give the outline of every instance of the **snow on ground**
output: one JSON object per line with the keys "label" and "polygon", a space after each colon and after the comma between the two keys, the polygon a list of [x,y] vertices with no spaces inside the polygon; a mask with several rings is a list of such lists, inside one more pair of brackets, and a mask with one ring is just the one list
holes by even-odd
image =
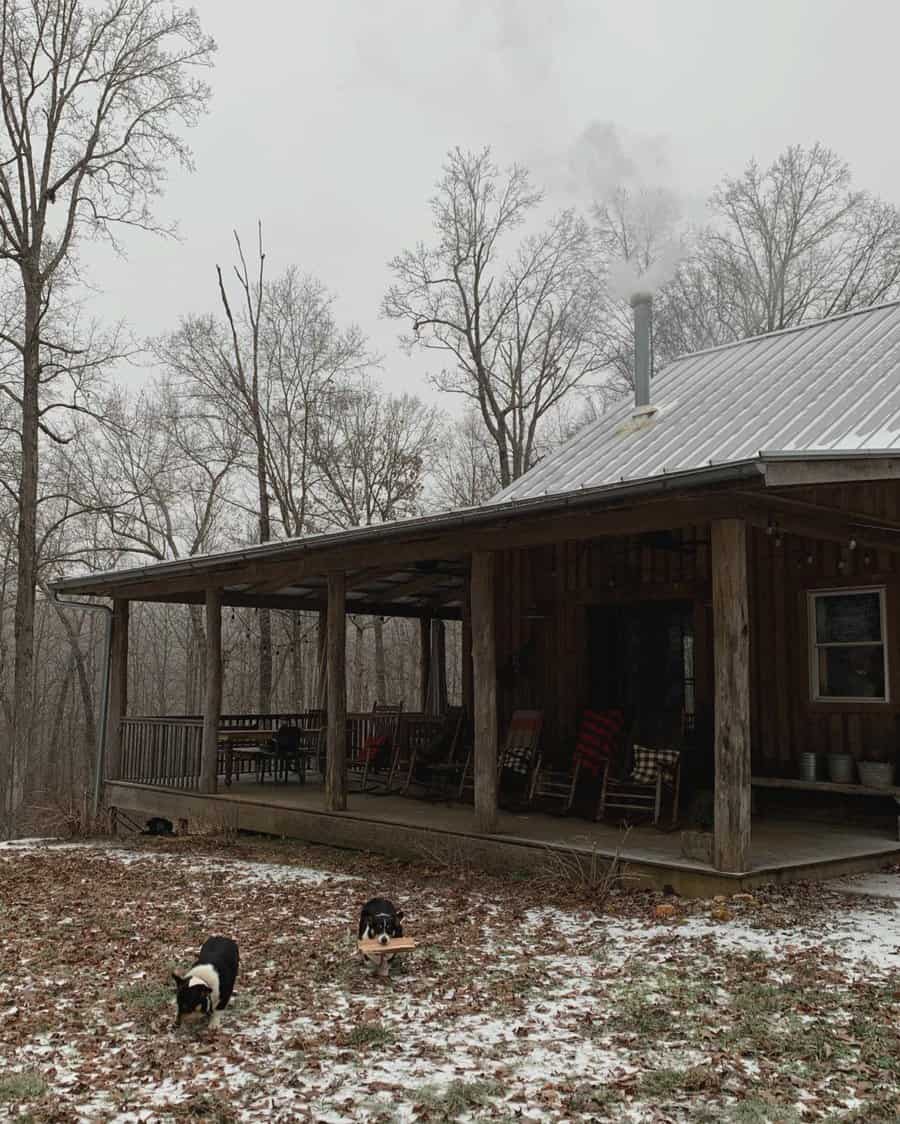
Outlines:
{"label": "snow on ground", "polygon": [[[153,1122],[371,1121],[721,1121],[748,1124],[900,1119],[900,927],[893,903],[807,886],[705,902],[687,902],[648,893],[615,893],[598,915],[592,887],[552,877],[521,881],[300,847],[145,839],[128,846],[104,844],[57,846],[36,840],[0,847],[0,1120]],[[187,967],[206,935],[233,934],[242,948],[237,992],[217,1032],[175,1031],[170,970]],[[421,941],[386,982],[372,977],[354,955],[356,917],[366,896],[391,896],[407,913],[406,931]]]}

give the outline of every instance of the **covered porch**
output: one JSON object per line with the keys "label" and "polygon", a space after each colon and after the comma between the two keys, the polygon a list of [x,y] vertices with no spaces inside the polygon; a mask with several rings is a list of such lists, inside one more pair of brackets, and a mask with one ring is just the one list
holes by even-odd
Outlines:
{"label": "covered porch", "polygon": [[[583,708],[630,693],[638,710],[673,687],[669,680],[641,678],[656,632],[646,632],[628,682],[610,672],[625,661],[639,608],[676,607],[691,637],[691,663],[672,697],[694,729],[689,786],[711,792],[711,846],[707,862],[682,855],[681,833],[635,828],[624,845],[627,860],[673,884],[684,877],[764,880],[786,870],[813,872],[823,865],[881,862],[899,846],[884,822],[858,827],[755,819],[751,836],[752,777],[797,779],[800,749],[829,750],[866,730],[885,762],[896,754],[896,705],[888,700],[858,717],[859,708],[811,702],[797,668],[808,659],[807,646],[792,654],[807,590],[862,585],[889,588],[893,615],[900,525],[879,513],[860,515],[854,481],[873,469],[861,460],[839,470],[844,486],[835,490],[827,466],[755,460],[654,480],[249,548],[244,551],[59,582],[57,593],[113,597],[108,713],[105,728],[105,791],[109,806],[183,819],[222,815],[249,829],[362,846],[424,832],[467,843],[474,855],[553,846],[612,856],[623,841],[619,824],[499,809],[497,752],[513,712],[526,707],[543,713],[542,751],[548,760],[568,764]],[[420,620],[422,703],[430,675],[430,631],[435,620],[460,620],[462,705],[471,725],[471,804],[435,805],[398,796],[351,793],[347,769],[364,715],[347,715],[346,614],[411,616]],[[226,786],[221,735],[224,727],[221,625],[224,605],[318,611],[323,670],[321,778],[273,786],[245,778]],[[137,600],[203,605],[206,631],[205,709],[201,717],[142,719],[127,714],[129,602]],[[131,733],[144,721],[166,730],[146,743],[152,766]],[[614,617],[625,621],[616,650],[606,645]],[[302,716],[256,715],[262,728]]]}

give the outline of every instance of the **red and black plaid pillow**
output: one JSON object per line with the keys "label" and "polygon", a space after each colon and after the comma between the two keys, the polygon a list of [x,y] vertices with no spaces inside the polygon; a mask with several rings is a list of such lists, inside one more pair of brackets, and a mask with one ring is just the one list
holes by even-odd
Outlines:
{"label": "red and black plaid pillow", "polygon": [[575,763],[580,762],[582,768],[596,776],[605,763],[609,762],[615,750],[615,742],[624,725],[624,712],[616,707],[603,711],[595,711],[587,708],[583,713],[575,750]]}

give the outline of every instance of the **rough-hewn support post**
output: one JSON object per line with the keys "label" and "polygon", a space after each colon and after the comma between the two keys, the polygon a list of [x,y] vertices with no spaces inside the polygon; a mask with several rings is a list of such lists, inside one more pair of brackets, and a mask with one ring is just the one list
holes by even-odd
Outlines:
{"label": "rough-hewn support post", "polygon": [[106,739],[106,760],[105,775],[107,779],[118,779],[122,773],[121,736],[121,722],[127,712],[128,649],[129,639],[129,601],[116,599],[113,603],[110,643]]}
{"label": "rough-hewn support post", "polygon": [[419,641],[420,647],[419,652],[420,656],[419,665],[419,698],[421,711],[426,712],[428,708],[428,692],[431,673],[431,638],[432,620],[430,615],[424,615],[419,618]]}
{"label": "rough-hewn support post", "polygon": [[216,791],[218,767],[218,733],[221,717],[222,693],[222,621],[221,616],[222,598],[220,590],[210,588],[206,593],[205,606],[206,652],[204,717],[201,756],[201,772],[200,785],[201,791],[212,793]]}
{"label": "rough-hewn support post", "polygon": [[473,715],[473,680],[471,602],[470,590],[467,583],[463,604],[463,613],[461,635],[461,700],[466,714],[470,719]]}
{"label": "rough-hewn support post", "polygon": [[715,700],[715,799],[714,866],[720,871],[741,872],[749,869],[751,785],[751,763],[749,681],[749,625],[746,524],[739,519],[714,520],[711,526],[711,549],[714,628]]}
{"label": "rough-hewn support post", "polygon": [[346,737],[346,656],[345,573],[337,572],[328,574],[327,648],[327,754],[325,788],[325,806],[328,811],[343,811],[347,806]]}
{"label": "rough-hewn support post", "polygon": [[474,690],[474,797],[476,830],[487,833],[495,831],[497,824],[497,723],[494,577],[494,555],[489,552],[477,552],[472,555],[470,586],[471,592],[472,647]]}

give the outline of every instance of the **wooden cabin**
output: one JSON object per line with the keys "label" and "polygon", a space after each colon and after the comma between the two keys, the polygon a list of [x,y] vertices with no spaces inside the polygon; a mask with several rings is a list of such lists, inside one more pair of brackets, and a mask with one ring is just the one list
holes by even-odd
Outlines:
{"label": "wooden cabin", "polygon": [[[129,601],[144,600],[205,604],[208,639],[206,710],[196,729],[196,790],[212,795],[220,785],[216,735],[221,723],[220,611],[231,605],[319,610],[327,656],[327,763],[322,814],[347,810],[345,612],[413,616],[427,622],[442,618],[463,621],[463,700],[474,723],[474,807],[465,830],[480,838],[498,831],[497,746],[515,709],[542,710],[544,757],[567,765],[583,709],[621,705],[634,715],[678,714],[690,733],[684,753],[682,803],[707,790],[715,807],[711,868],[737,877],[751,871],[751,798],[755,792],[799,798],[812,815],[845,796],[875,823],[894,812],[896,775],[884,789],[811,775],[808,754],[849,754],[857,761],[897,764],[900,729],[900,305],[892,304],[682,357],[653,379],[638,354],[637,395],[588,426],[490,502],[478,508],[59,581],[55,592],[112,598],[114,607],[104,777],[113,802],[127,784],[162,790],[123,772],[122,737],[128,718],[125,695]],[[883,829],[872,855],[900,847]],[[824,855],[830,826],[819,826]]]}

